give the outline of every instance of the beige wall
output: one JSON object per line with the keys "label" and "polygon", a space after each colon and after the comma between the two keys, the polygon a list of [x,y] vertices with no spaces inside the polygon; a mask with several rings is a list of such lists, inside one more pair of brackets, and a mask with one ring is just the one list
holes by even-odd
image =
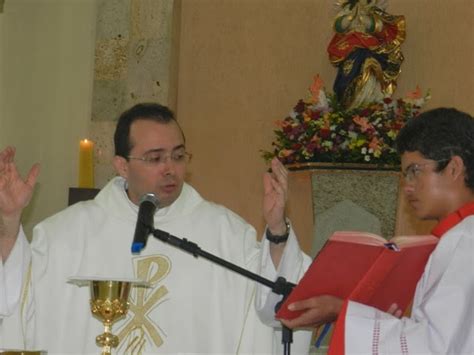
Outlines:
{"label": "beige wall", "polygon": [[[333,0],[176,0],[176,8],[181,10],[176,32],[181,40],[175,44],[180,56],[171,66],[177,73],[177,84],[171,83],[170,104],[176,108],[187,135],[189,148],[195,156],[190,173],[190,180],[205,197],[230,207],[262,231],[263,223],[261,212],[261,175],[266,168],[259,154],[259,149],[268,149],[273,138],[273,122],[284,117],[300,97],[305,96],[313,75],[319,73],[330,89],[336,72],[327,59],[326,47],[332,35],[331,25],[334,14]],[[18,147],[18,163],[23,174],[35,160],[42,163],[40,182],[34,201],[25,217],[28,228],[44,217],[65,207],[68,187],[77,185],[77,141],[89,133],[97,0],[7,0],[0,20],[0,145],[12,144]],[[407,19],[407,39],[402,49],[406,57],[396,96],[402,95],[419,84],[423,89],[432,88],[433,97],[428,107],[441,105],[456,106],[472,113],[474,104],[472,65],[474,52],[473,29],[474,2],[470,0],[391,0],[389,10],[392,14],[404,14]],[[290,215],[302,237],[312,233],[312,212],[308,173],[293,173],[291,178]],[[403,222],[398,226],[401,231],[417,230],[417,225]]]}
{"label": "beige wall", "polygon": [[[192,167],[191,181],[205,197],[230,207],[262,231],[263,225],[261,210],[261,176],[265,167],[258,150],[271,148],[273,121],[284,118],[299,98],[304,97],[314,74],[320,73],[329,89],[336,75],[327,58],[326,47],[332,35],[332,21],[334,14],[334,0],[182,0],[181,33],[178,90],[178,115],[186,131],[189,147],[195,157]],[[418,83],[424,90],[431,88],[433,97],[428,107],[443,105],[458,107],[473,113],[474,104],[472,64],[474,51],[473,30],[474,1],[468,0],[398,0],[389,2],[389,13],[406,15],[407,27],[407,39],[402,48],[405,57],[396,97],[414,89]],[[309,174],[295,173],[291,178],[290,214],[301,236],[310,236],[312,232],[312,214],[310,196]],[[421,231],[415,224],[397,225],[400,232]]]}
{"label": "beige wall", "polygon": [[1,146],[12,145],[17,147],[17,161],[21,171],[24,175],[34,162],[41,162],[41,173],[38,186],[33,202],[23,217],[28,231],[33,224],[66,206],[68,187],[77,185],[78,144],[80,138],[86,136],[90,117],[95,19],[95,0],[15,0],[5,2],[4,14],[0,14],[0,36],[0,57],[1,69],[0,102]]}

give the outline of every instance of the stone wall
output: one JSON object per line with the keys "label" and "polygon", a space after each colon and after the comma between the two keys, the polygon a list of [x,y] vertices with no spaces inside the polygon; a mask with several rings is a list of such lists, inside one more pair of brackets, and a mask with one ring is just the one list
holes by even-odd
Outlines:
{"label": "stone wall", "polygon": [[115,174],[111,162],[113,155],[113,134],[118,116],[126,109],[139,102],[157,102],[169,106],[170,89],[172,77],[171,73],[173,10],[174,0],[98,0],[97,21],[91,126],[90,125],[91,138],[95,143],[95,175],[96,187],[102,188]]}

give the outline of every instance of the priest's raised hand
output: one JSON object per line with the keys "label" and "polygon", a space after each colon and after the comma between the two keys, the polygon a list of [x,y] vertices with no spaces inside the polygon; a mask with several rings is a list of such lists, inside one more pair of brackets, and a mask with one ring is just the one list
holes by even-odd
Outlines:
{"label": "priest's raised hand", "polygon": [[4,263],[14,245],[19,231],[21,213],[28,204],[30,202],[39,172],[39,164],[35,164],[30,170],[25,179],[21,177],[14,162],[15,152],[15,148],[9,146],[0,152],[0,244],[1,258]]}
{"label": "priest's raised hand", "polygon": [[[263,205],[263,212],[265,220],[267,224],[267,235],[288,237],[288,225],[285,216],[285,210],[288,194],[288,171],[276,157],[271,162],[271,170],[264,174],[263,181],[264,190]],[[270,253],[275,267],[278,267],[283,251],[285,245],[284,238],[278,243],[270,243]]]}

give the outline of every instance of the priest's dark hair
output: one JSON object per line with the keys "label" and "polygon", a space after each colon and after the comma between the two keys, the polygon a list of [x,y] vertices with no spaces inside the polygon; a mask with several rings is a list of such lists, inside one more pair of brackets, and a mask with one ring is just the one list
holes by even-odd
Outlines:
{"label": "priest's dark hair", "polygon": [[446,167],[453,156],[458,156],[462,159],[466,169],[466,173],[465,182],[467,187],[474,191],[474,120],[471,115],[453,108],[438,108],[427,111],[412,119],[402,128],[396,140],[396,145],[399,153],[419,151],[425,158],[438,161],[436,171],[441,171]]}
{"label": "priest's dark hair", "polygon": [[130,141],[130,128],[133,122],[140,120],[149,120],[164,124],[167,124],[174,121],[178,126],[184,138],[184,133],[176,120],[173,112],[168,107],[155,103],[139,103],[122,113],[119,117],[114,135],[115,155],[123,157],[128,160],[129,153],[133,147]]}

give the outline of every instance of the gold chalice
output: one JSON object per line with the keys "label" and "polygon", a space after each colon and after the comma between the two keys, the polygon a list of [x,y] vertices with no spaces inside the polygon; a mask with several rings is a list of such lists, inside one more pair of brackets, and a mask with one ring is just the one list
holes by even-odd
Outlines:
{"label": "gold chalice", "polygon": [[96,337],[96,341],[97,345],[102,347],[102,355],[111,355],[111,349],[117,347],[119,343],[119,338],[110,331],[113,323],[127,314],[129,306],[128,300],[132,282],[127,281],[95,280],[91,280],[90,283],[91,298],[90,303],[91,311],[94,316],[103,322],[104,328],[104,333]]}

